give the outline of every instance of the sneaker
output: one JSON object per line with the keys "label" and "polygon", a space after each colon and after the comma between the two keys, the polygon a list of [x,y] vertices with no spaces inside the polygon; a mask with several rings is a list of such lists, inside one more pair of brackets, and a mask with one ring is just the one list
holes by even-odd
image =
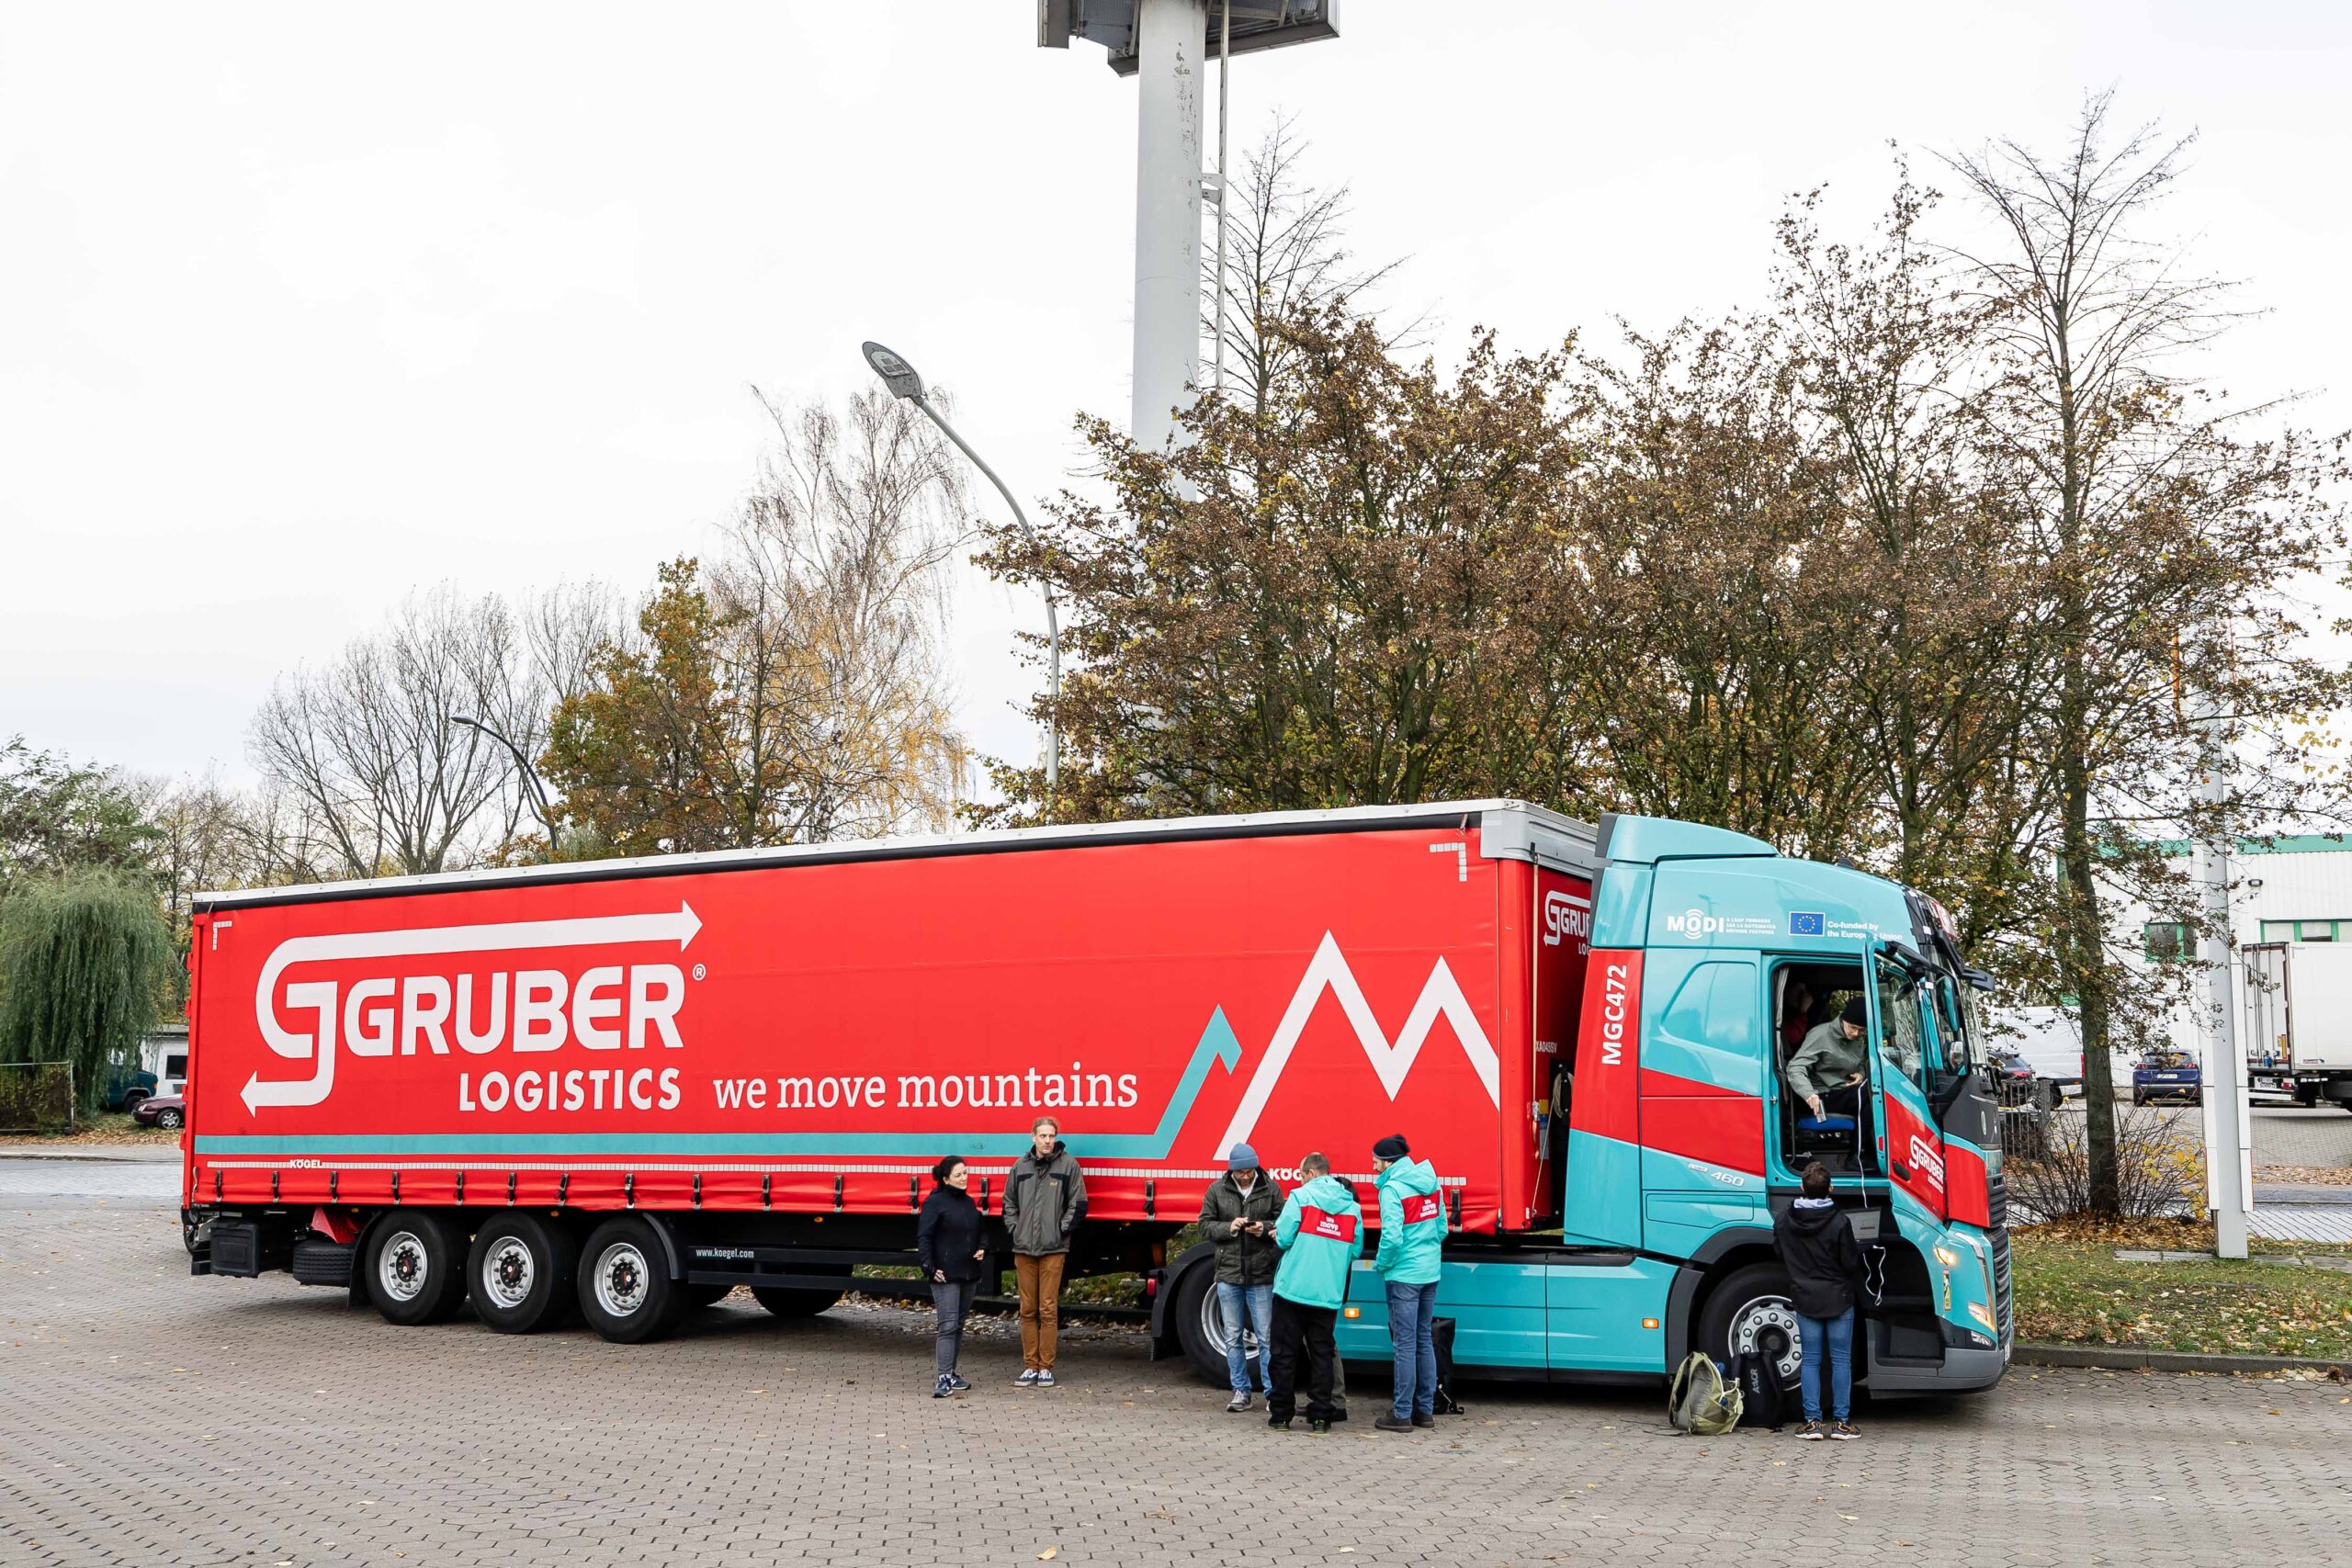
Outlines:
{"label": "sneaker", "polygon": [[1826,1435],[1819,1422],[1807,1420],[1800,1424],[1795,1432],[1795,1437],[1801,1440],[1822,1440]]}
{"label": "sneaker", "polygon": [[1226,1408],[1227,1413],[1241,1413],[1249,1411],[1252,1408],[1253,1403],[1251,1394],[1247,1391],[1234,1393]]}
{"label": "sneaker", "polygon": [[1828,1434],[1831,1440],[1853,1440],[1859,1438],[1859,1431],[1850,1422],[1842,1420],[1836,1423]]}
{"label": "sneaker", "polygon": [[966,1392],[969,1390],[971,1385],[957,1374],[951,1372],[948,1376],[948,1381],[955,1392]]}
{"label": "sneaker", "polygon": [[1432,1414],[1416,1413],[1411,1419],[1411,1423],[1414,1427],[1421,1429],[1434,1429],[1437,1424]]}
{"label": "sneaker", "polygon": [[1040,1388],[1047,1388],[1056,1386],[1056,1377],[1051,1370],[1041,1370],[1035,1374],[1034,1386]]}
{"label": "sneaker", "polygon": [[1035,1386],[1038,1382],[1041,1374],[1036,1369],[1025,1369],[1014,1381],[1016,1386],[1028,1387]]}
{"label": "sneaker", "polygon": [[1288,1417],[1270,1416],[1267,1423],[1270,1428],[1287,1432],[1292,1429],[1292,1419]]}
{"label": "sneaker", "polygon": [[933,1398],[947,1398],[956,1392],[955,1382],[951,1376],[942,1375],[936,1381],[933,1394]]}
{"label": "sneaker", "polygon": [[1414,1424],[1409,1418],[1400,1419],[1395,1416],[1393,1413],[1384,1413],[1374,1420],[1374,1427],[1375,1430],[1386,1432],[1409,1432],[1414,1429]]}
{"label": "sneaker", "polygon": [[1331,1425],[1330,1420],[1319,1418],[1311,1418],[1308,1423],[1309,1432],[1316,1434],[1329,1434]]}

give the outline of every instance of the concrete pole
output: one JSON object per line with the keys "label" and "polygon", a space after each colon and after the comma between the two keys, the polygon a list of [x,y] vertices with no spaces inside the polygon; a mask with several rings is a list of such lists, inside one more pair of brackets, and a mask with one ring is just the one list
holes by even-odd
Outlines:
{"label": "concrete pole", "polygon": [[2216,1220],[2218,1255],[2228,1259],[2247,1257],[2247,1213],[2251,1206],[2250,1162],[2244,1132],[2247,1110],[2245,1064],[2236,1032],[2236,1014],[2232,975],[2233,943],[2229,894],[2229,829],[2217,811],[2226,799],[2227,740],[2224,725],[2210,693],[2199,696],[2197,727],[2203,767],[2198,792],[2200,802],[2217,812],[2211,835],[2196,844],[2196,866],[2207,931],[2199,946],[2206,989],[2202,1091],[2210,1195]]}
{"label": "concrete pole", "polygon": [[1175,429],[1171,411],[1189,400],[1198,382],[1201,282],[1203,76],[1206,33],[1206,0],[1138,0],[1136,21],[1138,121],[1132,413],[1132,435],[1141,446],[1158,451]]}

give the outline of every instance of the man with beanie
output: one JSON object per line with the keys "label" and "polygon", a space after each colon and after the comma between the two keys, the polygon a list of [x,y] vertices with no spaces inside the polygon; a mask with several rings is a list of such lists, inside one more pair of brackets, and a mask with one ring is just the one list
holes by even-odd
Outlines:
{"label": "man with beanie", "polygon": [[1084,1181],[1077,1161],[1059,1138],[1057,1120],[1042,1115],[1033,1122],[1033,1147],[1015,1161],[1006,1181],[1001,1214],[1014,1254],[1024,1370],[1014,1382],[1024,1387],[1054,1387],[1059,1290],[1072,1235],[1088,1210]]}
{"label": "man with beanie", "polygon": [[1838,1018],[1814,1028],[1804,1037],[1785,1068],[1786,1081],[1817,1119],[1832,1111],[1848,1115],[1856,1114],[1865,1052],[1868,1014],[1865,1002],[1858,997],[1847,1002]]}
{"label": "man with beanie", "polygon": [[1295,1413],[1298,1360],[1304,1354],[1308,1365],[1308,1417],[1310,1431],[1328,1432],[1336,1413],[1332,1399],[1336,1359],[1335,1326],[1352,1264],[1362,1250],[1361,1209],[1351,1190],[1331,1174],[1329,1159],[1322,1153],[1308,1153],[1298,1163],[1304,1184],[1286,1200],[1277,1219],[1273,1239],[1283,1253],[1273,1281],[1272,1344],[1268,1399],[1271,1427],[1288,1430]]}
{"label": "man with beanie", "polygon": [[1393,1134],[1375,1142],[1372,1158],[1377,1184],[1380,1238],[1374,1263],[1385,1284],[1393,1353],[1392,1410],[1375,1420],[1375,1430],[1396,1432],[1433,1427],[1437,1371],[1432,1324],[1446,1220],[1438,1176],[1427,1162],[1412,1160],[1406,1138]]}
{"label": "man with beanie", "polygon": [[1261,1172],[1257,1153],[1247,1144],[1237,1144],[1229,1153],[1227,1172],[1212,1184],[1204,1197],[1200,1218],[1203,1235],[1216,1246],[1216,1291],[1227,1337],[1228,1371],[1232,1397],[1227,1408],[1230,1414],[1251,1409],[1251,1364],[1244,1330],[1254,1334],[1258,1348],[1257,1383],[1270,1388],[1268,1361],[1272,1337],[1272,1284],[1281,1256],[1273,1233],[1284,1199],[1278,1186]]}
{"label": "man with beanie", "polygon": [[1829,1404],[1834,1425],[1826,1435],[1835,1440],[1850,1440],[1859,1436],[1849,1418],[1852,1349],[1856,1320],[1857,1287],[1864,1276],[1864,1258],[1849,1220],[1834,1205],[1831,1173],[1818,1160],[1808,1164],[1801,1177],[1803,1195],[1774,1221],[1775,1241],[1791,1280],[1791,1301],[1798,1318],[1802,1358],[1801,1384],[1804,1420],[1795,1435],[1809,1441],[1823,1438],[1823,1365],[1826,1359],[1829,1372]]}

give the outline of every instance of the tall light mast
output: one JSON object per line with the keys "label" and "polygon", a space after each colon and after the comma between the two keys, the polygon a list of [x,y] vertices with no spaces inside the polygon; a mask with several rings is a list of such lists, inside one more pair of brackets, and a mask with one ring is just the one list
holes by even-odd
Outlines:
{"label": "tall light mast", "polygon": [[1038,0],[1038,44],[1066,49],[1073,37],[1105,46],[1114,71],[1137,78],[1138,100],[1131,434],[1140,446],[1158,450],[1175,432],[1174,410],[1190,400],[1199,385],[1203,273],[1201,258],[1204,69],[1227,47],[1235,54],[1337,37],[1337,0]]}

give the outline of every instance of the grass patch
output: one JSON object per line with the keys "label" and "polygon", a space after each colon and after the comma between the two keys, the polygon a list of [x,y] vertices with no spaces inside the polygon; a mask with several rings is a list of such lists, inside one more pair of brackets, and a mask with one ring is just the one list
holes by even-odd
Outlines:
{"label": "grass patch", "polygon": [[0,1134],[0,1141],[46,1144],[131,1145],[177,1145],[179,1132],[139,1126],[127,1111],[100,1111],[78,1119],[72,1132],[39,1132]]}
{"label": "grass patch", "polygon": [[[2116,1260],[2116,1247],[2190,1251],[2212,1248],[2212,1226],[2163,1220],[2098,1224],[2079,1220],[2019,1229],[2013,1235],[2012,1259],[2017,1331],[2020,1339],[2056,1343],[2127,1345],[2188,1352],[2352,1359],[2352,1273],[2251,1261],[2137,1263]],[[2341,1254],[2346,1248],[2294,1243],[2256,1245],[2267,1253]]]}

